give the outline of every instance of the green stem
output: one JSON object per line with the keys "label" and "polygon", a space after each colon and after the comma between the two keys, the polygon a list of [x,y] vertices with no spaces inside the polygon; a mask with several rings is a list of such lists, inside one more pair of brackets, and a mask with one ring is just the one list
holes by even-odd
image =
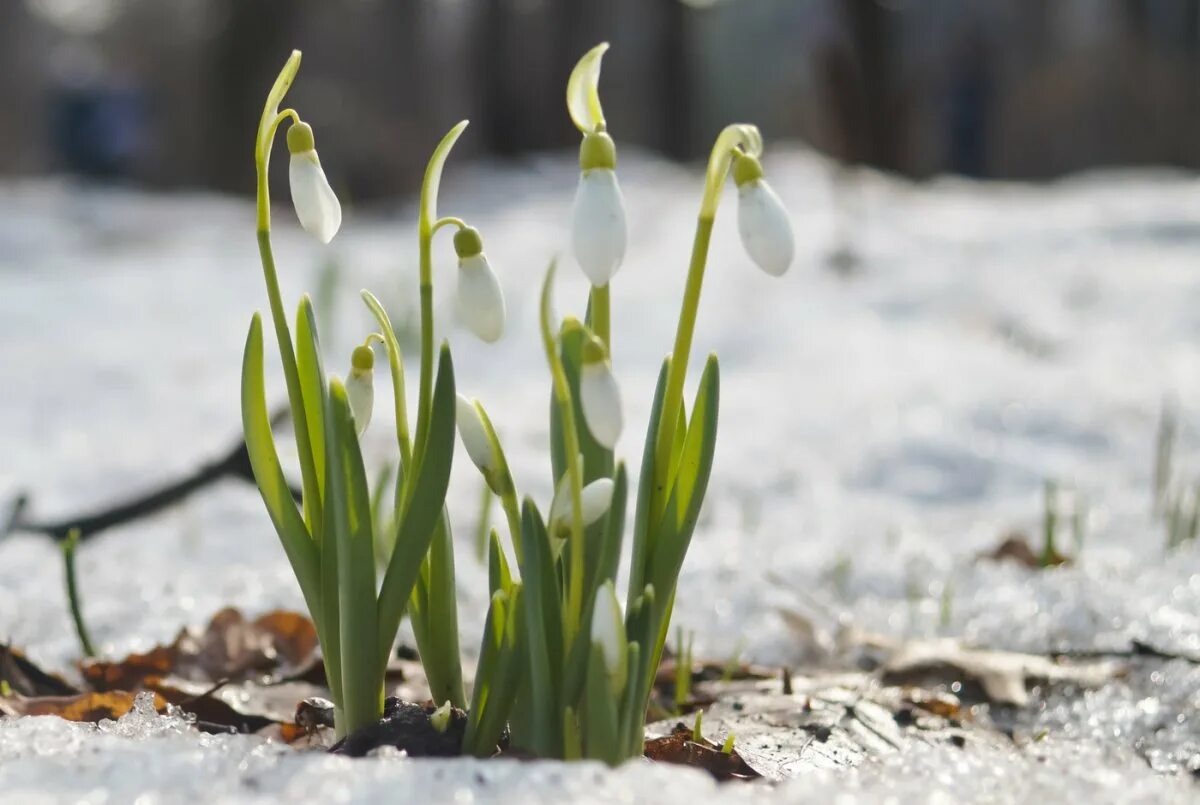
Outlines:
{"label": "green stem", "polygon": [[81,532],[77,529],[72,529],[63,543],[62,548],[64,559],[66,589],[71,613],[78,638],[85,658],[95,657],[96,653],[83,617],[81,601],[78,590],[75,560],[75,554]]}
{"label": "green stem", "polygon": [[698,221],[673,350],[671,354],[656,453],[654,498],[657,503],[651,508],[655,522],[667,499],[672,468],[670,459],[674,445],[678,416],[690,353],[715,216],[702,213]]}
{"label": "green stem", "polygon": [[591,306],[590,310],[591,316],[590,326],[594,334],[603,342],[611,357],[611,324],[610,283],[600,287],[593,287],[591,291]]}
{"label": "green stem", "polygon": [[[418,468],[423,458],[431,409],[434,353],[432,269],[432,228],[423,222],[419,229],[419,281],[421,334],[420,351],[420,363],[415,455]],[[410,476],[416,478],[415,472]]]}

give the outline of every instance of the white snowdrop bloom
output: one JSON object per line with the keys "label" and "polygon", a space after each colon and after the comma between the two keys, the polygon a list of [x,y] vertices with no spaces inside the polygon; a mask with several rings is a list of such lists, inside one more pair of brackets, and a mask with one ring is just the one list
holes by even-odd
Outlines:
{"label": "white snowdrop bloom", "polygon": [[[570,473],[564,473],[557,487],[551,506],[549,520],[549,533],[555,545],[555,554],[561,551],[562,544],[569,535],[572,525]],[[600,478],[584,486],[581,491],[581,502],[582,522],[584,529],[598,521],[608,510],[611,503],[614,486],[611,478]]]}
{"label": "white snowdrop bloom", "polygon": [[491,446],[484,424],[473,401],[460,394],[457,395],[456,414],[457,428],[462,442],[474,464],[486,475],[493,467],[493,458]]}
{"label": "white snowdrop bloom", "polygon": [[611,579],[604,582],[597,591],[593,607],[591,626],[591,641],[600,648],[614,694],[618,695],[624,690],[627,674],[627,640],[621,608]]}
{"label": "white snowdrop bloom", "polygon": [[477,230],[467,227],[456,233],[454,241],[459,258],[459,266],[457,288],[458,311],[461,318],[471,331],[484,342],[492,343],[498,340],[503,333],[506,315],[504,297],[497,277],[482,250],[482,245]]}
{"label": "white snowdrop bloom", "polygon": [[581,175],[573,205],[571,234],[572,250],[577,261],[593,286],[601,287],[607,284],[619,269],[625,254],[627,238],[627,228],[623,197],[615,173],[615,148],[609,135],[600,132],[585,135],[580,154]]}
{"label": "white snowdrop bloom", "polygon": [[580,400],[585,422],[589,431],[598,443],[612,450],[623,429],[623,416],[620,389],[611,368],[611,364],[604,354],[602,345],[593,346],[594,341],[585,346],[579,386]]}
{"label": "white snowdrop bloom", "polygon": [[374,398],[373,378],[374,355],[369,346],[361,345],[354,350],[351,361],[352,365],[345,386],[348,401],[354,420],[357,432],[361,436],[368,426],[372,416]]}
{"label": "white snowdrop bloom", "polygon": [[786,209],[779,198],[763,178],[761,166],[754,157],[740,156],[734,166],[734,174],[738,187],[738,227],[743,245],[752,260],[765,272],[775,277],[785,274],[794,258],[794,239],[791,223]]}
{"label": "white snowdrop bloom", "polygon": [[302,227],[323,243],[329,243],[339,230],[342,219],[341,206],[324,173],[314,146],[312,130],[306,123],[296,123],[287,130],[287,141],[290,154],[289,181],[293,204]]}

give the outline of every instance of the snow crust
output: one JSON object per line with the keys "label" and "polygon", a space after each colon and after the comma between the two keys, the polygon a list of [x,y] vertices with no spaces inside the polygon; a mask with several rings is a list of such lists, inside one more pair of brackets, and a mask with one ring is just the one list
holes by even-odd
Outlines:
{"label": "snow crust", "polygon": [[[941,180],[919,186],[867,173],[834,195],[827,163],[803,151],[769,153],[766,174],[793,214],[798,261],[780,281],[761,274],[739,247],[731,189],[718,217],[692,362],[714,349],[722,356],[721,435],[707,504],[681,579],[676,622],[696,632],[698,654],[782,664],[816,658],[821,643],[796,630],[797,614],[830,642],[846,624],[895,636],[957,636],[977,646],[1026,650],[1127,650],[1134,639],[1168,652],[1200,656],[1200,549],[1165,552],[1163,528],[1150,517],[1154,429],[1164,397],[1181,411],[1180,478],[1200,478],[1200,181],[1171,172],[1101,173],[1040,187]],[[238,372],[250,313],[266,305],[247,202],[204,196],[164,196],[41,181],[0,185],[0,502],[27,490],[37,513],[51,517],[110,503],[221,454],[239,435]],[[40,717],[0,723],[0,791],[20,802],[213,801],[371,801],[402,790],[435,801],[690,800],[904,801],[1184,800],[1200,749],[1200,678],[1189,662],[1151,665],[1098,692],[1049,695],[1023,725],[1046,739],[1001,757],[924,749],[852,771],[782,786],[716,786],[701,774],[637,763],[612,772],[588,765],[367,761],[295,754],[249,737],[202,737],[178,721],[135,713],[99,730]],[[508,299],[510,330],[497,345],[482,345],[453,323],[453,253],[448,242],[435,244],[437,317],[454,350],[460,392],[481,400],[501,433],[520,490],[548,503],[547,381],[536,330],[536,289],[553,254],[564,254],[575,171],[568,155],[503,168],[480,166],[447,174],[440,208],[479,227]],[[303,604],[255,490],[231,481],[158,518],[107,534],[79,551],[82,592],[94,637],[108,656],[148,647],[232,604],[251,612]],[[628,411],[618,452],[635,468],[658,363],[671,346],[702,174],[630,154],[620,168],[630,222],[628,260],[613,282],[614,363]],[[371,324],[356,290],[371,287],[403,323],[416,308],[415,208],[347,214],[345,229],[327,250],[305,237],[280,204],[276,252],[288,307],[333,267],[332,325],[323,331],[327,369],[341,373]],[[43,539],[16,535],[0,543],[0,633],[52,668],[68,668],[77,651],[62,592],[58,551]],[[1087,498],[1087,535],[1076,565],[1044,574],[975,560],[1009,531],[1025,530],[1036,547],[1045,479]],[[457,457],[450,504],[458,541],[464,652],[473,654],[486,604],[485,570],[470,558],[480,482],[465,454]],[[375,467],[391,455],[388,386],[381,375],[365,451]],[[565,255],[556,309],[582,316],[585,281]],[[827,268],[837,231],[849,231],[860,270],[847,277]],[[282,376],[269,360],[270,386],[283,401]]]}

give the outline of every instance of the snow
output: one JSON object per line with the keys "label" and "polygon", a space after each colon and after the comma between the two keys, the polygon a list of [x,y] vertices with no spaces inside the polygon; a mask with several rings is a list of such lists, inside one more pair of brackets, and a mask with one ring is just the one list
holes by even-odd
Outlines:
{"label": "snow", "polygon": [[[758,272],[739,247],[732,189],[719,213],[692,361],[715,349],[722,357],[722,429],[708,501],[681,579],[676,622],[696,632],[699,655],[791,664],[813,656],[813,644],[795,629],[797,615],[831,638],[845,625],[895,636],[957,636],[976,646],[1022,650],[1125,650],[1136,639],[1163,651],[1200,656],[1200,549],[1165,552],[1165,531],[1150,515],[1154,433],[1164,398],[1180,409],[1179,480],[1200,478],[1200,272],[1200,180],[1171,172],[1096,173],[1041,187],[942,180],[919,186],[868,173],[835,197],[827,164],[806,152],[780,149],[766,159],[767,176],[793,214],[799,256],[789,275],[777,280]],[[225,450],[239,434],[238,374],[249,315],[266,304],[246,201],[87,188],[45,180],[0,184],[0,501],[27,490],[37,513],[49,517],[89,509],[186,471]],[[1200,679],[1193,664],[1151,662],[1098,692],[1053,692],[1020,719],[1024,734],[1048,737],[1008,753],[953,754],[935,747],[781,786],[716,786],[699,773],[635,762],[615,771],[580,765],[338,759],[280,749],[253,738],[201,736],[174,720],[136,714],[99,730],[38,717],[0,723],[0,789],[17,801],[284,801],[296,798],[367,802],[400,789],[434,800],[625,800],[653,793],[658,800],[932,801],[1062,799],[1184,801],[1200,749]],[[435,244],[437,315],[454,351],[460,391],[481,400],[501,433],[520,491],[549,500],[545,369],[536,331],[536,290],[549,259],[565,247],[575,173],[569,156],[451,171],[440,207],[479,228],[508,298],[510,332],[492,347],[453,326],[453,252],[448,242]],[[79,550],[81,588],[94,638],[108,656],[148,647],[232,604],[250,612],[303,605],[255,490],[229,481],[162,516],[106,534]],[[698,171],[623,153],[621,175],[631,226],[627,262],[614,282],[614,362],[628,411],[618,452],[635,467],[658,363],[670,347],[702,179]],[[327,250],[303,236],[284,202],[275,209],[278,263],[289,308],[336,260],[332,323],[323,333],[328,369],[342,373],[370,323],[355,291],[371,287],[402,321],[415,307],[414,208],[361,212],[348,205],[345,229]],[[44,539],[16,535],[0,543],[0,632],[49,667],[67,669],[78,653],[64,603],[57,550]],[[1043,484],[1048,478],[1088,499],[1087,539],[1076,565],[1041,574],[975,560],[1010,531],[1023,529],[1037,548]],[[458,539],[464,652],[474,651],[485,606],[484,570],[469,558],[479,481],[464,453],[457,457],[450,502]],[[364,440],[373,467],[390,457],[387,384],[377,377],[376,415]],[[566,257],[556,301],[558,312],[582,314],[583,278]],[[845,277],[827,268],[839,226],[851,232],[859,270]],[[282,401],[282,379],[272,363],[270,385]]]}

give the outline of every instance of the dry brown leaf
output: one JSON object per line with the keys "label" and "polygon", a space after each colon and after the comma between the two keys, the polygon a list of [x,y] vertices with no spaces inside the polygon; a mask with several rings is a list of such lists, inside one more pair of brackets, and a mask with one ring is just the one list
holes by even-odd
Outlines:
{"label": "dry brown leaf", "polygon": [[693,731],[682,723],[678,723],[670,734],[664,737],[647,740],[644,746],[644,753],[647,758],[655,761],[695,767],[707,771],[716,779],[722,781],[737,779],[748,780],[760,777],[759,773],[749,766],[736,750],[726,753],[707,739],[697,742],[693,740]]}
{"label": "dry brown leaf", "polygon": [[[70,721],[95,723],[105,719],[118,719],[133,708],[136,694],[124,691],[109,691],[105,692],[84,693],[72,696],[62,696],[8,699],[7,703],[17,714],[27,716],[53,715]],[[155,695],[155,709],[162,713],[168,704],[161,696]]]}

